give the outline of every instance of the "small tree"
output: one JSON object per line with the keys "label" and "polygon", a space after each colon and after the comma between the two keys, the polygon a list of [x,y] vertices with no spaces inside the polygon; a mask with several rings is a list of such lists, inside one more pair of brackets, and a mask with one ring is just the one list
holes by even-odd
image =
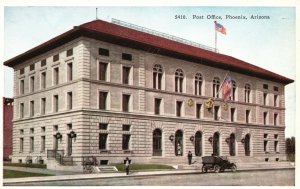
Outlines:
{"label": "small tree", "polygon": [[286,151],[287,157],[289,161],[295,161],[295,137],[290,137],[292,138],[287,138],[286,141]]}

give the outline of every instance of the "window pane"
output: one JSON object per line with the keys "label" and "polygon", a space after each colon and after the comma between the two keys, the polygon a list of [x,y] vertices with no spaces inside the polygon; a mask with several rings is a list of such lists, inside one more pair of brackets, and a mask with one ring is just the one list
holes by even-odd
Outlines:
{"label": "window pane", "polygon": [[129,103],[130,95],[123,95],[123,101],[122,99],[123,103],[123,110],[124,112],[128,112],[129,110]]}
{"label": "window pane", "polygon": [[106,79],[107,67],[107,63],[99,63],[99,80],[105,81]]}
{"label": "window pane", "polygon": [[122,54],[122,59],[125,60],[131,61],[132,59],[132,55],[131,54],[123,53]]}
{"label": "window pane", "polygon": [[122,149],[125,150],[129,150],[130,135],[126,134],[123,134],[122,143]]}
{"label": "window pane", "polygon": [[123,84],[129,84],[129,79],[130,67],[125,67],[124,65],[123,70]]}
{"label": "window pane", "polygon": [[99,52],[98,50],[99,55],[105,56],[109,56],[109,50],[107,50],[109,49],[99,48]]}
{"label": "window pane", "polygon": [[100,92],[99,95],[99,109],[106,110],[106,104],[107,96],[107,92]]}

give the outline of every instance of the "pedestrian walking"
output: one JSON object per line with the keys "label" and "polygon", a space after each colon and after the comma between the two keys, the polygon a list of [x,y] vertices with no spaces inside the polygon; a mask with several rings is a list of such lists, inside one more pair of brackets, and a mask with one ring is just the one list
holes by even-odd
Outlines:
{"label": "pedestrian walking", "polygon": [[131,161],[127,156],[126,159],[124,161],[126,173],[126,175],[129,175],[129,167],[131,163]]}
{"label": "pedestrian walking", "polygon": [[192,162],[192,154],[190,150],[188,153],[188,162],[190,166]]}

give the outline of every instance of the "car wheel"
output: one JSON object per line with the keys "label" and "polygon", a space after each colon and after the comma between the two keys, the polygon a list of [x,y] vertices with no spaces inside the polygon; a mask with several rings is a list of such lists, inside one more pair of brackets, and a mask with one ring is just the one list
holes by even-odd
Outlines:
{"label": "car wheel", "polygon": [[206,173],[208,170],[206,166],[202,166],[202,172]]}
{"label": "car wheel", "polygon": [[220,172],[220,166],[219,165],[215,165],[214,167],[214,171],[217,173]]}
{"label": "car wheel", "polygon": [[234,172],[236,172],[237,168],[237,167],[234,163],[231,167],[231,171]]}

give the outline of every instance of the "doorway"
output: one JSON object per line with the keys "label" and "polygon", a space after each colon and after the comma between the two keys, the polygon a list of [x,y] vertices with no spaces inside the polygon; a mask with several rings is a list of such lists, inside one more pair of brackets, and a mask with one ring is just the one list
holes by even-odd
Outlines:
{"label": "doorway", "polygon": [[183,132],[181,130],[177,130],[175,134],[175,155],[178,156],[182,156],[183,154]]}

